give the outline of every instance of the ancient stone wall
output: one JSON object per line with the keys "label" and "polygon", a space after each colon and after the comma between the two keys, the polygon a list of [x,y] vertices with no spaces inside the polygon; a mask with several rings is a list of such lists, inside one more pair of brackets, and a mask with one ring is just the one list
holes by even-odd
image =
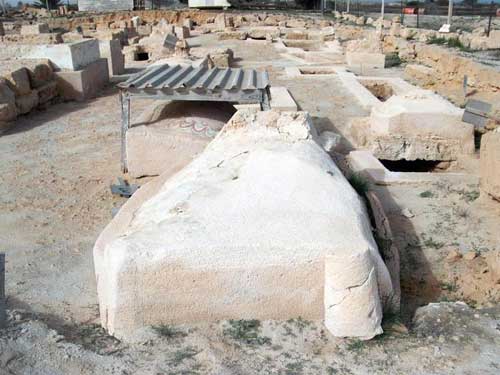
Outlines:
{"label": "ancient stone wall", "polygon": [[[406,78],[422,86],[436,91],[440,94],[445,96],[458,105],[463,105],[469,97],[487,101],[493,105],[496,115],[500,114],[500,71],[480,63],[476,62],[449,49],[442,47],[417,43],[415,46],[415,62],[416,62],[431,69],[424,69],[416,68],[415,65],[408,65],[405,70]],[[464,96],[463,84],[465,75],[467,78],[467,96]]]}
{"label": "ancient stone wall", "polygon": [[11,62],[3,61],[0,70],[0,130],[9,126],[11,122],[15,120],[18,115],[25,114],[36,108],[45,107],[58,95],[57,85],[53,75],[52,67],[49,61],[45,59],[37,60],[18,60]]}

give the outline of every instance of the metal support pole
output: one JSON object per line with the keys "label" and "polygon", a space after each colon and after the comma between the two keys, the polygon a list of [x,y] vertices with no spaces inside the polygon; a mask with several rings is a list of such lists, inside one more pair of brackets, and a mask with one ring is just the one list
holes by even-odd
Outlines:
{"label": "metal support pole", "polygon": [[491,5],[491,7],[489,16],[487,32],[487,36],[489,37],[491,28],[491,24],[493,15],[495,9],[494,7],[494,3],[492,0]]}
{"label": "metal support pole", "polygon": [[381,9],[381,13],[382,25],[382,29],[383,27],[384,14],[385,8],[384,10],[385,6],[385,0],[382,0]]}
{"label": "metal support pole", "polygon": [[262,96],[261,108],[263,111],[267,111],[271,109],[270,104],[270,93],[268,88],[267,88],[263,91]]}
{"label": "metal support pole", "polygon": [[350,0],[347,0],[347,4],[346,13],[349,13],[350,9]]}
{"label": "metal support pole", "polygon": [[447,23],[449,25],[451,25],[453,10],[453,0],[449,0],[448,14]]}
{"label": "metal support pole", "polygon": [[4,253],[0,253],[0,328],[2,328],[6,326],[6,307],[5,286],[5,255]]}
{"label": "metal support pole", "polygon": [[403,0],[401,0],[400,3],[401,23],[401,25],[404,25],[404,13]]}
{"label": "metal support pole", "polygon": [[130,97],[122,91],[120,91],[121,113],[121,119],[122,123],[121,126],[121,168],[123,173],[126,173],[128,170],[126,150],[126,133],[130,126]]}
{"label": "metal support pole", "polygon": [[2,8],[2,10],[4,14],[4,16],[7,16],[7,12],[5,4],[5,0],[0,0],[0,4]]}
{"label": "metal support pole", "polygon": [[417,23],[416,28],[419,28],[419,7],[418,2],[416,6],[417,18]]}

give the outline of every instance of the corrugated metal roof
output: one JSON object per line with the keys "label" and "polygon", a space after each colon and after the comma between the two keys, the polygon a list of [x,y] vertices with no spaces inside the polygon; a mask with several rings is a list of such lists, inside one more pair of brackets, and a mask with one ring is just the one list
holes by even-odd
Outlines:
{"label": "corrugated metal roof", "polygon": [[213,91],[228,90],[253,90],[266,88],[269,84],[269,78],[267,72],[261,72],[251,69],[225,68],[212,68],[165,64],[151,67],[131,77],[126,81],[117,86],[124,88],[149,89],[171,89],[175,90],[184,89],[196,89]]}

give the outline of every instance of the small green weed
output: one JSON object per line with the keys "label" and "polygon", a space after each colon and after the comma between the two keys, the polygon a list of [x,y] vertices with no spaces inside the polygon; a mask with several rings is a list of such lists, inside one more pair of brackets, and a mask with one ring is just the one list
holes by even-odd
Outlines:
{"label": "small green weed", "polygon": [[456,284],[447,282],[441,282],[440,284],[440,288],[443,290],[450,291],[448,292],[453,292],[457,291],[457,287]]}
{"label": "small green weed", "polygon": [[421,192],[419,195],[420,197],[425,198],[430,198],[434,197],[434,193],[428,190],[427,191]]}
{"label": "small green weed", "polygon": [[286,366],[286,374],[289,375],[301,374],[303,370],[304,365],[300,362],[291,362],[293,363],[288,363]]}
{"label": "small green weed", "polygon": [[229,326],[223,330],[223,334],[230,337],[235,340],[242,342],[249,345],[262,345],[271,343],[271,338],[264,336],[260,336],[260,320],[229,320]]}
{"label": "small green weed", "polygon": [[366,194],[370,187],[369,181],[363,176],[357,173],[353,173],[349,178],[348,180],[351,185],[359,195],[363,196]]}
{"label": "small green weed", "polygon": [[299,316],[298,318],[295,318],[287,320],[287,323],[294,325],[296,325],[300,332],[302,332],[304,329],[305,328],[311,325],[313,323],[310,321],[306,320]]}
{"label": "small green weed", "polygon": [[476,190],[470,191],[465,191],[463,190],[459,192],[462,194],[462,199],[469,203],[470,202],[472,202],[479,198],[480,194],[480,192]]}
{"label": "small green weed", "polygon": [[365,342],[360,340],[356,340],[351,342],[347,345],[347,350],[352,351],[359,351],[364,349],[365,347]]}
{"label": "small green weed", "polygon": [[458,37],[446,38],[433,36],[428,39],[427,44],[445,45],[450,48],[456,48],[462,51],[467,52],[472,52],[473,50],[463,44]]}
{"label": "small green weed", "polygon": [[173,356],[172,361],[175,366],[177,366],[184,362],[184,360],[192,358],[197,355],[200,351],[195,348],[191,346],[187,346],[189,347],[186,347],[176,351]]}
{"label": "small green weed", "polygon": [[157,325],[159,326],[154,326],[152,327],[155,332],[161,336],[164,337],[168,339],[173,339],[187,336],[187,333],[184,332],[176,328],[169,325]]}
{"label": "small green weed", "polygon": [[444,243],[435,241],[434,240],[432,237],[428,237],[430,238],[425,239],[424,244],[426,247],[431,248],[439,249],[443,247],[444,245]]}

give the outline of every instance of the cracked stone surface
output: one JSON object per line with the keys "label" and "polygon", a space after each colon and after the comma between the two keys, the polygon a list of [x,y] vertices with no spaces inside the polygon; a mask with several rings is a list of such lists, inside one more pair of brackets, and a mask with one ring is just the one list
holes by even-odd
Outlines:
{"label": "cracked stone surface", "polygon": [[[304,112],[281,112],[271,111],[254,113],[239,111],[226,125],[200,156],[185,168],[151,190],[140,189],[142,196],[134,196],[113,220],[96,244],[94,252],[102,324],[115,336],[126,339],[128,334],[141,327],[149,325],[232,319],[269,319],[301,317],[326,320],[326,325],[334,335],[370,338],[382,332],[380,325],[384,304],[393,293],[390,277],[373,239],[364,205],[332,160],[317,142],[317,136],[308,114]],[[338,302],[338,306],[324,308]],[[132,203],[140,198],[141,204]]]}

